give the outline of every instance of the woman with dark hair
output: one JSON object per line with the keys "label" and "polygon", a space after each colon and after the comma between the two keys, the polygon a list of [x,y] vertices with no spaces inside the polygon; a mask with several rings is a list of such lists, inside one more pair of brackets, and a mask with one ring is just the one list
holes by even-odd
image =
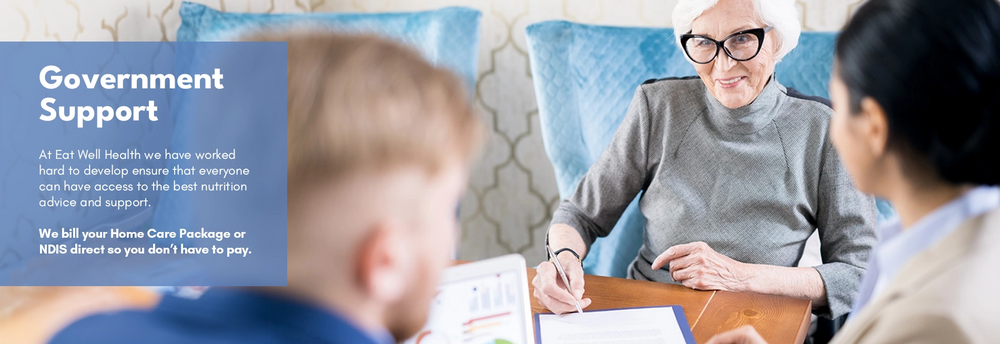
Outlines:
{"label": "woman with dark hair", "polygon": [[[999,298],[994,290],[1000,283],[1000,203],[1000,171],[996,160],[1000,155],[1000,4],[995,0],[873,0],[861,7],[838,38],[831,90],[835,114],[831,121],[831,138],[859,190],[891,200],[899,215],[899,222],[886,224],[881,230],[879,243],[873,251],[848,323],[834,338],[834,343],[1000,343]],[[709,343],[758,343],[764,340],[749,326],[716,336]]]}

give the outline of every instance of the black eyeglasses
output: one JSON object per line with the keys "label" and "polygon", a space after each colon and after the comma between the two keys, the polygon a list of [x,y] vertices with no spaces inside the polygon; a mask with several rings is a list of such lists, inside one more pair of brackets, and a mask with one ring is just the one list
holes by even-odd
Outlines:
{"label": "black eyeglasses", "polygon": [[765,33],[770,31],[773,27],[765,27],[740,31],[733,34],[720,41],[715,40],[706,36],[690,34],[690,33],[682,35],[680,39],[681,44],[685,52],[690,59],[696,63],[701,64],[706,64],[712,62],[718,54],[719,49],[724,50],[727,55],[734,60],[739,61],[747,61],[752,59],[760,52]]}

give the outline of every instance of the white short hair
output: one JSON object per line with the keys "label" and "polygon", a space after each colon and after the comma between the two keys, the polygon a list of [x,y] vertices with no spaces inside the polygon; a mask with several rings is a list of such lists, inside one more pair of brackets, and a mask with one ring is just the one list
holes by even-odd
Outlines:
{"label": "white short hair", "polygon": [[[777,48],[774,58],[775,62],[779,61],[797,46],[799,37],[801,33],[801,25],[794,0],[752,0],[757,18],[772,28]],[[672,19],[676,41],[680,47],[680,36],[690,32],[693,21],[703,13],[717,4],[718,0],[679,0],[673,12]]]}

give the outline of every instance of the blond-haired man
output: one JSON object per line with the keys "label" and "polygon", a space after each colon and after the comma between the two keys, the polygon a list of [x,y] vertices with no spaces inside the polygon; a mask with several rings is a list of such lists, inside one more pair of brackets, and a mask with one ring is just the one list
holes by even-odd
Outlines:
{"label": "blond-haired man", "polygon": [[288,42],[288,286],[272,288],[212,289],[196,301],[167,298],[152,312],[126,312],[85,318],[58,334],[54,342],[145,343],[390,343],[411,336],[423,326],[440,272],[448,264],[456,235],[455,210],[467,178],[468,166],[481,141],[481,123],[472,112],[462,84],[453,75],[424,61],[416,51],[374,37],[301,32],[263,34],[248,40]]}

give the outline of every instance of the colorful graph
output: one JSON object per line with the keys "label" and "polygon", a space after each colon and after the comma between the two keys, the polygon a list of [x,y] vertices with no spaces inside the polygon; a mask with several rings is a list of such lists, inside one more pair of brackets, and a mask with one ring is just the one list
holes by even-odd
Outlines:
{"label": "colorful graph", "polygon": [[512,274],[496,275],[441,285],[434,301],[428,322],[424,331],[405,343],[420,344],[458,343],[465,344],[521,344],[519,340],[507,339],[527,329],[518,315],[522,311],[518,293],[517,276]]}

